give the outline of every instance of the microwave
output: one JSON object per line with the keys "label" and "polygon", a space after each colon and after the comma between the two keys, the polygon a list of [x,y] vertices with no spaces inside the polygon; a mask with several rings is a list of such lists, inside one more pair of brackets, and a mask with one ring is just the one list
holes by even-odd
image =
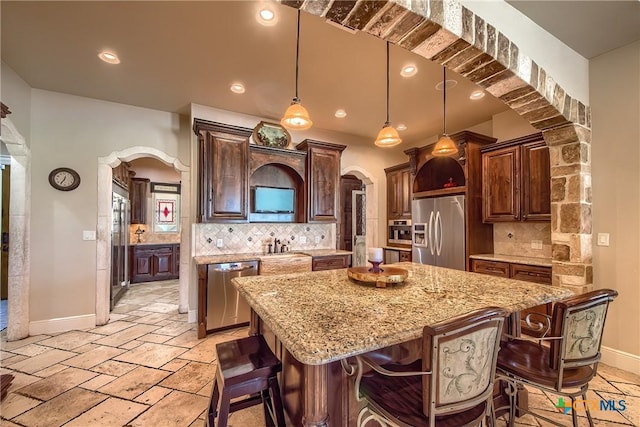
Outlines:
{"label": "microwave", "polygon": [[412,233],[411,220],[404,219],[402,220],[389,220],[388,225],[389,232],[388,233],[389,239],[388,241],[391,245],[393,243],[397,244],[408,245],[412,245]]}

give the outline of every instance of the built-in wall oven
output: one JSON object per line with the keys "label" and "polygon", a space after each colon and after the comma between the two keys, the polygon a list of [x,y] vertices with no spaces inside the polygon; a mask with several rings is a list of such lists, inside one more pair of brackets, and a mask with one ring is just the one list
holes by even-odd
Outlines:
{"label": "built-in wall oven", "polygon": [[389,220],[388,226],[389,230],[388,237],[389,235],[389,244],[412,245],[412,233],[411,220],[407,219],[403,219],[401,220]]}

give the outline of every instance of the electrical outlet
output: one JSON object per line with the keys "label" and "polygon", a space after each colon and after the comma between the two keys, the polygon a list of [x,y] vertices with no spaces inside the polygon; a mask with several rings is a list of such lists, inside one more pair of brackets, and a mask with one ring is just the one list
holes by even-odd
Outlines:
{"label": "electrical outlet", "polygon": [[218,248],[222,248],[223,246],[223,240],[222,238],[218,238],[216,241],[216,245]]}
{"label": "electrical outlet", "polygon": [[531,248],[534,249],[542,249],[543,245],[541,240],[532,240],[531,243]]}
{"label": "electrical outlet", "polygon": [[83,240],[86,241],[95,241],[96,239],[96,231],[94,230],[84,230],[83,233]]}
{"label": "electrical outlet", "polygon": [[609,246],[609,237],[610,237],[609,233],[598,233],[597,236],[597,245],[600,246]]}
{"label": "electrical outlet", "polygon": [[315,236],[315,242],[316,244],[320,243],[320,236]]}
{"label": "electrical outlet", "polygon": [[307,242],[307,237],[305,236],[301,236],[300,235],[299,240],[301,244],[306,244]]}

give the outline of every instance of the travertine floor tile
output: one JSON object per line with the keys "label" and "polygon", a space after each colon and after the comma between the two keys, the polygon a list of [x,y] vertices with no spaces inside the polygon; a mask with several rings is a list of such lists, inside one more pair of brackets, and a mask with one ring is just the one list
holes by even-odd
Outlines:
{"label": "travertine floor tile", "polygon": [[159,322],[169,320],[168,318],[170,315],[163,313],[151,313],[146,316],[141,317],[137,321],[137,323],[152,324],[156,324]]}
{"label": "travertine floor tile", "polygon": [[40,400],[49,400],[85,382],[98,375],[96,373],[71,367],[52,375],[40,381],[30,384],[16,391],[19,393]]}
{"label": "travertine floor tile", "polygon": [[178,336],[191,329],[196,327],[195,326],[187,323],[181,322],[171,322],[171,323],[160,328],[154,331],[155,333],[160,334],[169,335],[174,337]]}
{"label": "travertine floor tile", "polygon": [[15,417],[27,411],[40,404],[41,400],[34,399],[15,393],[9,393],[7,397],[0,403],[0,413],[3,418],[10,419]]}
{"label": "travertine floor tile", "polygon": [[619,389],[621,393],[631,396],[640,397],[640,384],[617,383],[612,383],[612,385]]}
{"label": "travertine floor tile", "polygon": [[136,324],[136,325],[121,331],[95,341],[95,344],[106,345],[114,347],[118,347],[128,342],[138,338],[159,328],[153,325],[141,325]]}
{"label": "travertine floor tile", "polygon": [[94,349],[71,358],[64,361],[64,364],[78,368],[89,369],[125,352],[127,350],[105,346],[96,346]]}
{"label": "travertine floor tile", "polygon": [[640,374],[636,373],[633,373],[609,366],[601,363],[598,367],[598,375],[602,376],[606,380],[610,382],[616,382],[629,383],[640,384]]}
{"label": "travertine floor tile", "polygon": [[[620,415],[626,420],[636,426],[640,426],[640,397],[637,397],[626,395],[607,393],[597,393],[605,400],[612,400],[616,402],[616,406],[620,411]],[[622,410],[621,400],[624,400],[624,410]],[[594,417],[597,418],[602,419],[602,417]]]}
{"label": "travertine floor tile", "polygon": [[56,364],[49,367],[39,371],[35,372],[34,375],[40,377],[45,378],[57,373],[67,368],[67,366],[62,364]]}
{"label": "travertine floor tile", "polygon": [[41,378],[36,376],[25,374],[17,371],[7,370],[9,369],[0,368],[0,373],[5,374],[13,374],[14,378],[9,388],[9,391],[12,392],[18,389],[30,384],[41,380]]}
{"label": "travertine floor tile", "polygon": [[132,350],[115,357],[114,360],[116,360],[156,368],[158,368],[177,357],[186,351],[184,348],[152,343],[145,343]]}
{"label": "travertine floor tile", "polygon": [[51,337],[47,335],[39,335],[35,336],[31,336],[21,340],[13,341],[9,342],[3,339],[0,343],[0,348],[5,351],[12,351],[24,346],[27,345],[39,342],[46,339]]}
{"label": "travertine floor tile", "polygon": [[53,399],[42,404],[13,419],[15,422],[28,427],[43,427],[60,426],[91,408],[108,397],[102,394],[79,388],[73,388],[67,392],[58,396]]}
{"label": "travertine floor tile", "polygon": [[187,360],[181,359],[177,358],[179,359],[174,359],[161,367],[161,369],[173,372],[175,372],[182,368],[184,366],[190,362]]}
{"label": "travertine floor tile", "polygon": [[91,368],[92,371],[108,375],[116,376],[120,376],[124,375],[137,367],[132,364],[110,360],[98,365]]}
{"label": "travertine floor tile", "polygon": [[51,347],[44,346],[39,344],[31,344],[12,350],[12,353],[26,356],[31,357],[41,354],[47,351],[51,350]]}
{"label": "travertine floor tile", "polygon": [[162,427],[187,426],[197,419],[207,406],[209,401],[204,397],[178,391],[173,391],[168,395],[129,424],[133,427],[149,427],[147,426]]}
{"label": "travertine floor tile", "polygon": [[119,347],[121,349],[127,350],[131,350],[136,348],[143,344],[143,341],[133,340],[124,344]]}
{"label": "travertine floor tile", "polygon": [[207,384],[212,382],[215,375],[215,368],[209,364],[196,362],[192,362],[187,365],[164,380],[159,384],[162,386],[192,393],[196,393]]}
{"label": "travertine floor tile", "polygon": [[178,304],[170,304],[158,302],[156,303],[145,306],[142,310],[154,312],[159,313],[177,313],[178,308]]}
{"label": "travertine floor tile", "polygon": [[124,426],[141,413],[147,410],[148,406],[126,400],[110,397],[65,425],[65,427],[101,427]]}
{"label": "travertine floor tile", "polygon": [[103,386],[116,379],[118,377],[102,374],[98,374],[97,376],[81,384],[80,383],[80,387],[87,389],[96,391]]}
{"label": "travertine floor tile", "polygon": [[66,332],[59,335],[39,342],[40,345],[45,345],[51,347],[70,351],[76,348],[93,342],[103,337],[102,335],[80,331],[69,331],[71,332]]}
{"label": "travertine floor tile", "polygon": [[155,343],[164,343],[172,338],[170,336],[151,333],[143,336],[137,339],[139,341]]}
{"label": "travertine floor tile", "polygon": [[167,377],[171,373],[161,370],[143,367],[139,367],[111,382],[98,390],[99,392],[108,394],[126,399],[133,399],[146,391]]}
{"label": "travertine floor tile", "polygon": [[31,374],[68,359],[76,355],[76,353],[57,349],[53,349],[22,361],[11,365],[11,369]]}
{"label": "travertine floor tile", "polygon": [[173,390],[158,386],[154,386],[147,391],[136,398],[135,397],[134,401],[149,405],[153,405],[155,404],[171,392]]}
{"label": "travertine floor tile", "polygon": [[93,329],[89,330],[89,332],[96,333],[103,335],[111,335],[131,327],[136,325],[135,323],[124,321],[114,321],[116,322],[105,324],[107,325],[100,326]]}
{"label": "travertine floor tile", "polygon": [[14,355],[16,356],[9,357],[3,360],[1,366],[9,367],[10,366],[21,361],[28,359],[28,356],[18,355]]}
{"label": "travertine floor tile", "polygon": [[199,362],[210,363],[216,360],[216,354],[215,349],[216,339],[207,339],[181,355],[181,358]]}
{"label": "travertine floor tile", "polygon": [[201,340],[197,338],[197,330],[189,330],[165,342],[166,344],[184,347],[191,348],[201,343]]}

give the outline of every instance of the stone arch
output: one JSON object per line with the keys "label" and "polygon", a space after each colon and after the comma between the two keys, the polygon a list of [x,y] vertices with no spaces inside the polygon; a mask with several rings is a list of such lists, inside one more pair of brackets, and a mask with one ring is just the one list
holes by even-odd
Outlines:
{"label": "stone arch", "polygon": [[[96,325],[103,325],[109,322],[109,304],[111,268],[110,256],[111,236],[110,232],[111,214],[112,169],[124,161],[129,161],[144,157],[153,157],[181,174],[181,207],[180,211],[181,243],[182,248],[190,248],[191,230],[190,220],[191,214],[189,191],[191,187],[190,168],[174,157],[168,155],[160,150],[151,147],[135,146],[118,152],[114,152],[107,156],[98,158],[98,209],[96,281]],[[186,313],[188,309],[188,294],[191,270],[190,265],[190,250],[180,250],[179,308],[179,313]]]}
{"label": "stone arch", "polygon": [[9,248],[8,295],[7,340],[12,341],[24,338],[29,335],[29,323],[30,263],[29,257],[30,249],[30,211],[28,207],[30,203],[31,185],[30,181],[31,153],[24,138],[9,118],[5,116],[3,111],[1,123],[0,139],[6,146],[11,156],[10,189],[10,219],[9,240],[11,244]]}
{"label": "stone arch", "polygon": [[393,43],[452,70],[477,84],[502,101],[542,132],[545,140],[550,149],[552,186],[552,206],[551,223],[553,284],[571,287],[575,292],[583,292],[592,288],[591,231],[591,174],[590,170],[591,118],[590,108],[569,95],[539,66],[500,31],[466,8],[456,0],[426,0],[422,2],[396,1],[366,1],[344,2],[312,1],[282,2],[287,5],[330,20],[341,26],[362,31]]}

